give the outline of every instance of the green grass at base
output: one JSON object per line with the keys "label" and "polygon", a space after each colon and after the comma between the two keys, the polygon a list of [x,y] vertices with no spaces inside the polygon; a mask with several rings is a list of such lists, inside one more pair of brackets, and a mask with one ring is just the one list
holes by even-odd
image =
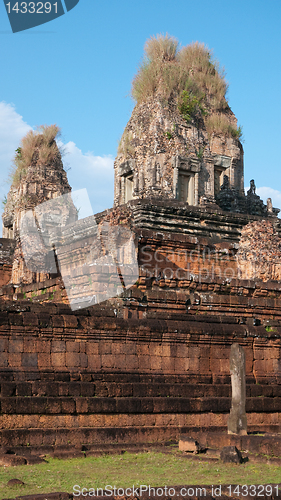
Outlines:
{"label": "green grass at base", "polygon": [[[107,485],[126,488],[142,484],[146,485],[157,486],[224,484],[281,484],[281,469],[279,465],[262,463],[258,464],[245,463],[241,465],[223,464],[219,462],[193,461],[174,453],[168,454],[152,452],[131,454],[127,452],[122,455],[109,455],[98,457],[77,458],[64,460],[47,458],[47,463],[10,467],[2,467],[0,474],[0,499],[13,498],[18,495],[49,493],[57,491],[65,491],[73,494],[73,486],[78,485],[85,488],[103,488]],[[24,486],[7,487],[7,482],[13,478],[17,478],[24,482]]]}

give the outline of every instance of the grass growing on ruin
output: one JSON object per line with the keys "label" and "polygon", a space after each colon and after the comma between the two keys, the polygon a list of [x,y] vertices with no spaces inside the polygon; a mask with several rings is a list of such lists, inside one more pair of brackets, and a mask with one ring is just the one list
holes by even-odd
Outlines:
{"label": "grass growing on ruin", "polygon": [[26,175],[28,167],[36,160],[43,164],[48,164],[54,161],[60,152],[54,139],[59,138],[60,132],[58,125],[52,125],[50,126],[40,126],[36,131],[30,130],[22,140],[20,146],[16,151],[16,154],[14,158],[10,173],[10,179],[15,186],[17,186],[22,178]]}
{"label": "grass growing on ruin", "polygon": [[[38,493],[49,493],[57,491],[65,491],[72,494],[74,485],[87,488],[103,488],[107,485],[119,487],[129,487],[142,484],[154,486],[178,485],[235,484],[276,484],[281,483],[281,475],[280,466],[276,465],[246,463],[242,465],[224,464],[218,462],[192,461],[177,453],[165,454],[153,452],[132,454],[114,455],[63,460],[49,458],[47,463],[30,466],[22,466],[1,468],[0,477],[0,499],[13,498],[18,495],[24,495]],[[13,478],[17,478],[24,482],[24,486],[7,487],[7,481]]]}

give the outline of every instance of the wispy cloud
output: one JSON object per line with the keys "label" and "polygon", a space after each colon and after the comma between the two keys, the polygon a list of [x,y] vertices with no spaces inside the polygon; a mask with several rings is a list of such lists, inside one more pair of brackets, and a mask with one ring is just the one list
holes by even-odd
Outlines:
{"label": "wispy cloud", "polygon": [[71,141],[64,145],[65,153],[64,160],[64,164],[67,171],[69,182],[73,189],[81,189],[86,188],[92,205],[93,213],[97,213],[107,208],[112,207],[113,201],[113,187],[114,183],[113,164],[114,159],[111,155],[101,156],[96,156],[91,152],[84,153],[77,147],[75,143]]}
{"label": "wispy cloud", "polygon": [[13,105],[4,102],[0,102],[0,198],[3,199],[9,188],[7,183],[11,165],[15,152],[22,138],[31,128],[23,119],[21,115],[17,113]]}

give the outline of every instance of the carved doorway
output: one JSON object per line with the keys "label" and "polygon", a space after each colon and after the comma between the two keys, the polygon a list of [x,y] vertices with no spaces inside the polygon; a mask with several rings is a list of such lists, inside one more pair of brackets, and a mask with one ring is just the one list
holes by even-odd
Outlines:
{"label": "carved doorway", "polygon": [[190,205],[194,205],[195,201],[195,192],[194,179],[194,175],[188,172],[180,171],[179,174],[179,201],[187,202]]}

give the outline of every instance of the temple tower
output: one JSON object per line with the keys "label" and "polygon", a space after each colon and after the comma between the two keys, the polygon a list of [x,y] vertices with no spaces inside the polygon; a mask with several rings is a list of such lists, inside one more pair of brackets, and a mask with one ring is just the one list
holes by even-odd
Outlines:
{"label": "temple tower", "polygon": [[133,81],[132,94],[137,103],[121,139],[115,164],[115,185],[114,200],[115,206],[121,205],[132,199],[151,197],[174,199],[195,206],[206,203],[215,203],[226,175],[228,179],[228,186],[240,196],[244,196],[244,181],[243,148],[240,141],[241,129],[237,125],[237,120],[226,100],[227,85],[223,75],[218,66],[213,60],[210,52],[203,44],[195,43],[183,48],[179,52],[176,40],[167,35],[150,38],[145,46],[146,58]]}

